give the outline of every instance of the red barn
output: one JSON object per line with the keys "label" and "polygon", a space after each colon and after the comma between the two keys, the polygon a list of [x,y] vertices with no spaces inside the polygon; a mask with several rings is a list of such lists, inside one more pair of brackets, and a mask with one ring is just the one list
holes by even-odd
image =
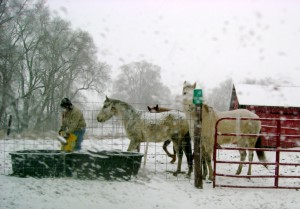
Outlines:
{"label": "red barn", "polygon": [[[275,118],[296,119],[300,119],[300,87],[271,86],[258,85],[254,84],[237,84],[233,85],[232,94],[230,104],[230,110],[241,108],[247,109],[254,112],[262,118]],[[300,121],[283,121],[281,124],[281,130],[283,134],[292,135],[300,135]],[[276,121],[262,121],[262,133],[272,133],[276,132]],[[300,141],[293,139],[282,139],[281,143],[281,147],[287,148],[299,146]],[[268,147],[276,147],[276,138],[271,136],[263,137],[263,146]]]}

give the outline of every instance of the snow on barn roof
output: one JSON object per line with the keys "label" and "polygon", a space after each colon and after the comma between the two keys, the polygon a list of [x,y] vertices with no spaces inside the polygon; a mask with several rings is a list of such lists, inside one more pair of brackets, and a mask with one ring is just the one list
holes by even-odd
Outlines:
{"label": "snow on barn roof", "polygon": [[266,106],[289,107],[300,107],[300,87],[282,86],[266,85],[244,84],[234,84],[238,101],[240,105],[247,105]]}

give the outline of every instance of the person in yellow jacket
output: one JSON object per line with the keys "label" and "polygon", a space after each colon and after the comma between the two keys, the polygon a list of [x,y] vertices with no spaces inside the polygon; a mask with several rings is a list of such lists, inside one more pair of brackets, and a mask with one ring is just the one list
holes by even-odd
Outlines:
{"label": "person in yellow jacket", "polygon": [[61,134],[66,138],[67,138],[71,135],[69,134],[73,134],[77,137],[75,145],[73,151],[77,151],[81,150],[81,144],[84,138],[84,136],[86,129],[86,124],[82,111],[71,103],[71,101],[67,98],[63,98],[60,105],[64,110],[63,115],[62,124],[61,128],[59,132]]}

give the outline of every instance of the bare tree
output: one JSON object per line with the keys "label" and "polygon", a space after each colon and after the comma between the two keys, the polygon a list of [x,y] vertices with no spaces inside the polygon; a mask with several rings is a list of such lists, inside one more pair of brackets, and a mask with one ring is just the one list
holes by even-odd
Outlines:
{"label": "bare tree", "polygon": [[162,84],[160,72],[161,68],[145,61],[141,61],[139,62],[134,62],[121,66],[121,72],[118,77],[113,83],[113,93],[112,97],[123,100],[127,102],[139,104],[142,103],[143,105],[138,107],[141,109],[145,109],[147,108],[144,104],[148,104],[165,103],[170,101],[170,91],[167,87]]}
{"label": "bare tree", "polygon": [[[73,31],[70,23],[60,18],[52,18],[44,1],[37,0],[36,2],[23,6],[23,10],[16,16],[3,23],[6,30],[0,30],[0,36],[1,40],[0,45],[0,73],[1,86],[0,95],[0,121],[8,110],[13,111],[17,119],[20,130],[29,128],[32,129],[41,129],[46,126],[51,129],[56,129],[59,115],[59,103],[62,98],[66,96],[72,98],[81,94],[82,91],[93,89],[100,92],[105,90],[106,84],[109,80],[109,76],[110,66],[97,60],[97,51],[93,40],[88,33],[80,30]],[[7,44],[2,44],[3,39]]]}
{"label": "bare tree", "polygon": [[227,111],[229,110],[230,100],[232,89],[232,87],[233,83],[231,79],[228,79],[223,82],[217,87],[213,89],[212,90],[209,94],[207,98],[208,98],[208,103],[219,111]]}
{"label": "bare tree", "polygon": [[16,0],[12,1],[6,0],[0,0],[0,27],[4,26],[7,23],[11,21],[17,16],[21,14],[25,6],[29,1],[27,0]]}
{"label": "bare tree", "polygon": [[0,3],[0,127],[5,127],[8,113],[10,115],[13,108],[11,108],[15,103],[15,93],[17,89],[15,86],[17,79],[18,66],[21,60],[21,54],[18,45],[19,36],[15,27],[14,23],[17,18],[22,15],[22,13],[25,9],[25,5],[27,1],[20,0],[12,1],[5,0],[1,0]]}

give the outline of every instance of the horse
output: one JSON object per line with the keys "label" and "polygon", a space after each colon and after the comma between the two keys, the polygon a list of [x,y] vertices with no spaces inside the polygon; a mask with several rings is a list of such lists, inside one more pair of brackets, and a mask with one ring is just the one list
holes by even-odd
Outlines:
{"label": "horse", "polygon": [[[106,97],[103,106],[99,112],[97,116],[97,122],[104,122],[108,120],[114,116],[121,120],[124,127],[127,135],[130,141],[127,151],[133,151],[135,150],[139,151],[140,143],[143,142],[163,142],[167,139],[171,139],[174,145],[177,155],[178,159],[177,170],[172,174],[176,175],[181,172],[182,154],[182,147],[185,146],[185,141],[184,139],[189,130],[187,125],[185,121],[184,115],[174,111],[169,111],[165,113],[143,113],[136,110],[129,104],[123,101]],[[192,164],[188,164],[188,177],[193,170]]]}
{"label": "horse", "polygon": [[[173,145],[173,150],[174,154],[169,153],[167,147],[171,142],[171,140],[169,139],[165,141],[163,145],[163,149],[169,157],[173,158],[172,159],[170,163],[174,163],[176,160],[176,151]],[[175,111],[173,110],[168,108],[162,107],[157,105],[152,107],[148,106],[147,107],[150,113],[158,113],[170,111]],[[188,132],[185,138],[187,146],[183,148],[186,149],[186,153],[192,153],[191,142],[189,141],[191,141],[190,137],[189,132]],[[193,160],[190,155],[192,154],[188,155],[190,156],[186,156],[188,162]]]}
{"label": "horse", "polygon": [[152,107],[148,106],[147,107],[150,113],[158,113],[170,111],[173,111],[173,109],[166,108],[164,107],[158,106],[158,104],[155,104],[157,105]]}
{"label": "horse", "polygon": [[[152,107],[148,106],[147,107],[150,113],[154,113],[163,112],[172,111],[172,109],[167,108],[159,106],[158,107],[158,103],[157,105]],[[204,157],[202,158],[203,174],[203,178],[205,178],[207,174],[207,168],[206,163]],[[185,151],[188,153],[192,153],[191,146],[190,140],[191,140],[190,134],[188,131],[188,137],[187,135],[189,141],[187,142],[188,146],[185,148],[189,150]],[[170,143],[170,140],[166,140],[164,144],[164,149],[166,153],[169,153],[167,149],[167,147]],[[187,156],[186,155],[188,163],[191,160],[189,156]],[[174,148],[174,154],[175,158],[176,161],[176,152]],[[172,155],[171,156],[168,155],[170,158]],[[173,158],[173,160],[171,162],[175,159]],[[177,111],[179,111],[178,109]]]}
{"label": "horse", "polygon": [[[203,103],[202,108],[202,131],[201,135],[203,148],[205,153],[205,160],[208,166],[209,172],[209,179],[212,180],[213,176],[213,171],[211,163],[211,157],[213,152],[214,142],[215,126],[217,121],[222,118],[231,117],[237,118],[239,124],[236,120],[228,121],[221,121],[218,126],[218,132],[225,133],[259,134],[261,129],[261,122],[258,120],[238,120],[240,118],[249,118],[256,119],[260,117],[252,112],[248,110],[244,109],[239,109],[230,111],[220,112],[216,111],[211,107]],[[226,144],[231,144],[236,143],[238,147],[245,148],[261,148],[261,138],[251,136],[247,137],[225,136],[219,136],[217,142],[219,145]],[[185,81],[183,87],[183,102],[185,114],[191,119],[190,122],[192,124],[195,119],[194,110],[194,106],[192,103],[192,99],[193,91],[196,87],[196,83],[192,84]],[[267,160],[264,151],[256,151],[259,161],[263,162],[267,162]],[[240,150],[240,161],[244,162],[247,155],[246,150]],[[248,158],[249,162],[253,162],[253,150],[249,150],[249,154]],[[242,163],[240,163],[236,171],[236,175],[240,174],[242,170]],[[249,164],[247,175],[251,176],[252,165]],[[268,167],[264,165],[266,168]]]}
{"label": "horse", "polygon": [[[172,154],[168,151],[167,147],[171,142],[171,140],[169,139],[165,141],[163,145],[163,149],[170,158],[171,158],[173,159],[169,162],[171,163],[175,163],[176,159],[176,151],[173,145],[173,150],[174,154]],[[157,105],[152,107],[148,106],[147,105],[147,109],[148,109],[150,113],[158,113],[170,111],[172,110],[168,108],[162,108],[158,106],[158,103]]]}

